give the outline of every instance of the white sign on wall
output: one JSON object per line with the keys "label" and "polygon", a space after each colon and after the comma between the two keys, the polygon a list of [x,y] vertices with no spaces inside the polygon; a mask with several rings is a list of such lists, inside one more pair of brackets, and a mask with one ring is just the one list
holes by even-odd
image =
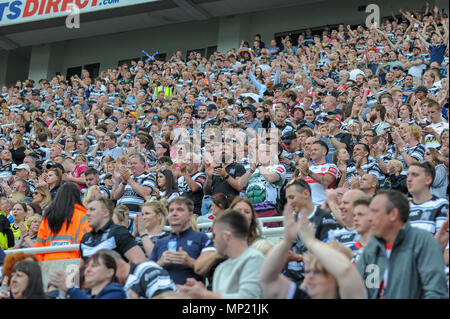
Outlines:
{"label": "white sign on wall", "polygon": [[75,6],[79,9],[79,14],[117,8],[120,7],[136,5],[146,3],[160,1],[158,0],[0,0],[0,27],[10,25],[24,23],[66,16],[70,14]]}

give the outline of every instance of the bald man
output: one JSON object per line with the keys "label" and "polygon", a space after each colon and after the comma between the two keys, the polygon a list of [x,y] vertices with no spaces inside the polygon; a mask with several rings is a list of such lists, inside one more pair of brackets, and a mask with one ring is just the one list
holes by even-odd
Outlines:
{"label": "bald man", "polygon": [[346,191],[342,197],[341,203],[339,204],[339,208],[341,217],[342,227],[338,229],[334,230],[330,230],[328,234],[328,241],[336,241],[341,243],[353,250],[355,249],[355,244],[359,239],[359,235],[357,231],[354,226],[353,219],[354,221],[353,204],[355,200],[366,197],[365,193],[358,189],[353,190],[351,189]]}

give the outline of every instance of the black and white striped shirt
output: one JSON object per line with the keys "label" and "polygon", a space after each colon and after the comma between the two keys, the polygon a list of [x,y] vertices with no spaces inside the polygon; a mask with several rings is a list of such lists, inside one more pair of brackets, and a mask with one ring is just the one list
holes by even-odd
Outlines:
{"label": "black and white striped shirt", "polygon": [[[129,208],[129,212],[130,218],[134,218],[137,212],[140,212],[140,206],[144,204],[145,199],[135,192],[131,186],[127,184],[124,189],[123,193],[121,197],[117,202],[117,205],[124,204]],[[144,173],[136,177],[136,176],[132,175],[131,177],[136,183],[142,186],[150,187],[153,190],[155,187],[155,178],[152,174],[148,173]]]}
{"label": "black and white striped shirt", "polygon": [[449,203],[447,199],[443,198],[439,198],[433,195],[431,200],[425,202],[420,204],[416,204],[411,200],[409,203],[410,208],[409,221],[411,226],[423,229],[430,232],[433,236],[436,232],[443,224],[447,218],[446,214],[449,209]]}
{"label": "black and white striped shirt", "polygon": [[124,285],[124,289],[129,298],[128,291],[131,290],[141,298],[145,298],[149,299],[167,291],[176,291],[176,286],[166,270],[153,261],[144,262],[137,265],[132,263],[130,266],[130,272]]}
{"label": "black and white striped shirt", "polygon": [[[425,148],[423,144],[417,144],[417,145],[410,147],[405,148],[406,153],[411,157],[415,159],[420,162],[420,161],[424,160],[424,158]],[[398,153],[397,159],[401,161],[403,165],[404,169],[401,173],[402,175],[406,175],[408,170],[408,166],[401,153],[402,150],[399,150],[399,155]]]}
{"label": "black and white striped shirt", "polygon": [[[370,157],[369,156],[367,163],[362,165],[361,168],[365,173],[370,174],[376,176],[379,181],[383,181],[385,179],[385,175],[382,172],[377,162],[374,158]],[[354,165],[347,167],[347,181],[350,182],[352,177],[358,175],[358,172],[355,165]]]}
{"label": "black and white striped shirt", "polygon": [[358,232],[354,229],[355,230],[349,230],[345,228],[341,228],[337,229],[333,229],[329,231],[328,236],[327,242],[334,241],[339,242],[351,249],[354,249],[355,245],[355,243],[359,240],[359,236]]}

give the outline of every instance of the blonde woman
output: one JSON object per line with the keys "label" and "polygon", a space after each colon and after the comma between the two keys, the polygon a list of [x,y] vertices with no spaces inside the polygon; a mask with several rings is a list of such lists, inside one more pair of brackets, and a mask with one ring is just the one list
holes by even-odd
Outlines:
{"label": "blonde woman", "polygon": [[51,196],[48,187],[44,186],[37,186],[33,194],[33,202],[39,205],[43,211],[48,207],[51,202]]}
{"label": "blonde woman", "polygon": [[112,219],[115,224],[126,227],[127,229],[129,226],[129,208],[125,205],[118,205],[114,210]]}
{"label": "blonde woman", "polygon": [[396,146],[396,153],[397,157],[402,163],[404,167],[403,174],[406,174],[407,168],[413,163],[422,161],[424,158],[425,149],[424,145],[419,142],[421,138],[422,134],[420,127],[416,124],[408,125],[407,123],[403,123],[400,125],[400,129],[395,128],[391,133],[392,138],[393,142]]}
{"label": "blonde woman", "polygon": [[29,217],[26,220],[27,225],[29,225],[29,228],[27,232],[23,234],[21,234],[21,236],[15,245],[13,249],[28,248],[32,248],[35,246],[35,242],[37,238],[38,231],[43,218],[40,214],[34,214]]}
{"label": "blonde woman", "polygon": [[133,234],[136,237],[141,237],[142,243],[147,257],[150,257],[155,243],[158,240],[169,235],[169,233],[162,230],[166,223],[167,211],[165,201],[146,201],[141,207],[141,213],[139,218],[135,218],[135,223],[133,229]]}
{"label": "blonde woman", "polygon": [[86,207],[90,200],[98,196],[104,197],[104,196],[99,186],[98,185],[89,186],[83,198],[83,206]]}

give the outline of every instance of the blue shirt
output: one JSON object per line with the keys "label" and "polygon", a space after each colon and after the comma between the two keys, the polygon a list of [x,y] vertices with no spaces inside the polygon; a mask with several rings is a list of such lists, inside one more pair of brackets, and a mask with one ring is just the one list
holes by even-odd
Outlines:
{"label": "blue shirt", "polygon": [[446,49],[446,45],[444,44],[440,44],[442,45],[434,46],[429,45],[431,46],[429,48],[431,52],[430,53],[430,64],[435,61],[441,64],[444,58],[445,51]]}
{"label": "blue shirt", "polygon": [[[169,236],[168,236],[161,239],[156,242],[149,260],[157,262],[165,251],[168,250],[168,243],[172,238],[176,238],[177,242],[177,252],[180,247],[192,258],[196,259],[200,256],[202,249],[206,247],[209,244],[210,240],[206,234],[195,231],[190,227],[178,235],[172,231]],[[203,281],[203,278],[195,273],[193,268],[187,266],[176,264],[167,264],[162,268],[165,268],[174,282],[181,285],[185,284],[187,278],[193,278],[199,281]]]}

